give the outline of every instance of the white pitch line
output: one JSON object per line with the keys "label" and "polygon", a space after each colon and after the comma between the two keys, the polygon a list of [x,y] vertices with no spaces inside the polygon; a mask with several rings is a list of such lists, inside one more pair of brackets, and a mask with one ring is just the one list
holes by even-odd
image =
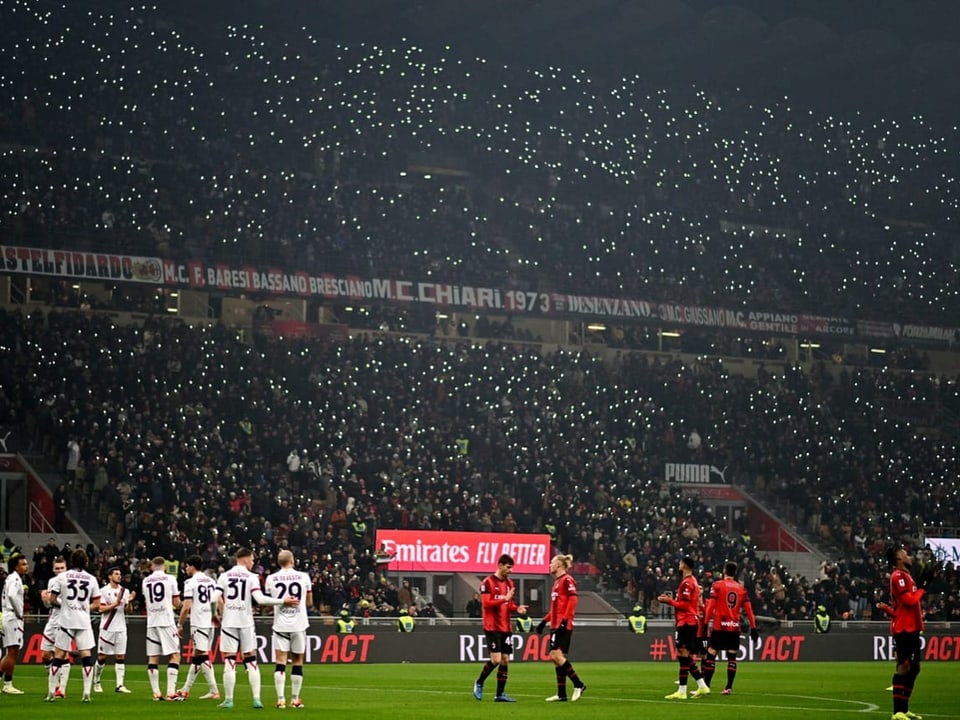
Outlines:
{"label": "white pitch line", "polygon": [[[812,710],[826,712],[851,712],[850,708],[830,708],[802,706],[758,705],[732,702],[723,699],[723,707],[749,708],[763,708],[807,712]],[[844,703],[864,706],[854,712],[875,712],[880,709],[879,705],[865,702],[828,697],[763,693],[772,697],[785,697],[826,702]],[[617,697],[611,698],[587,694],[583,699],[602,700],[609,702],[618,702],[659,704],[676,706],[684,704],[680,702],[654,699]],[[466,695],[471,697],[469,690],[457,691],[420,688],[395,688],[390,692],[404,692],[412,694],[447,695]],[[382,693],[383,687],[364,687],[360,686],[340,687],[324,684],[324,689],[335,690],[362,690]],[[535,698],[540,696],[514,693],[516,698]],[[691,698],[687,703],[706,704],[702,699],[698,701]]]}
{"label": "white pitch line", "polygon": [[[830,713],[875,713],[881,710],[879,704],[833,697],[766,693],[754,693],[750,694],[834,703],[842,703],[863,706],[857,709],[842,707],[771,705],[762,705],[740,702],[733,702],[728,698],[718,701],[699,699],[690,699],[686,701],[668,701],[664,699],[631,698],[623,697],[610,698],[594,693],[587,693],[580,702],[586,702],[592,705],[597,702],[612,703],[646,704],[682,707],[687,703],[699,705],[712,705],[716,708],[750,709]],[[461,695],[473,700],[471,693],[472,686],[464,690],[436,690],[424,688],[390,688],[392,693],[427,695]],[[353,691],[367,691],[375,693],[382,693],[384,688],[380,686],[340,686],[324,684],[311,685],[313,689]],[[535,701],[542,700],[544,696],[522,693],[511,693],[514,698]],[[956,716],[937,713],[922,712],[925,720],[944,718],[953,718]]]}

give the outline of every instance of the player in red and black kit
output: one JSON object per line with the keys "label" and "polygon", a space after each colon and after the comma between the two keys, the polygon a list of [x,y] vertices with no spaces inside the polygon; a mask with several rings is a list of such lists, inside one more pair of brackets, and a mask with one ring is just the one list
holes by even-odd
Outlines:
{"label": "player in red and black kit", "polygon": [[659,595],[659,601],[675,608],[675,642],[679,663],[679,686],[676,692],[666,696],[665,699],[688,699],[687,686],[688,676],[692,675],[698,686],[697,693],[709,694],[709,690],[692,656],[702,645],[699,640],[700,632],[700,590],[696,579],[693,575],[694,562],[691,557],[685,556],[679,563],[682,578],[677,591],[676,600],[667,594]]}
{"label": "player in red and black kit", "polygon": [[722,694],[731,695],[737,669],[737,657],[740,645],[741,612],[745,613],[749,623],[751,640],[755,643],[759,637],[752,605],[746,590],[736,579],[738,565],[734,562],[725,562],[723,572],[723,577],[712,585],[704,616],[705,633],[708,633],[709,643],[706,655],[702,663],[703,677],[707,687],[707,692],[697,691],[693,697],[699,697],[708,693],[715,669],[716,659],[719,651],[724,651],[727,659],[727,682]]}
{"label": "player in red and black kit", "polygon": [[478,702],[483,696],[483,683],[493,670],[497,668],[497,689],[494,702],[516,702],[504,693],[508,675],[508,660],[512,651],[511,612],[525,613],[528,607],[524,605],[517,605],[514,600],[515,586],[509,576],[514,565],[513,557],[503,553],[499,558],[496,572],[483,580],[480,589],[483,623],[490,659],[485,663],[475,684],[473,693]]}
{"label": "player in red and black kit", "polygon": [[925,572],[921,574],[919,581],[915,582],[909,571],[913,561],[906,548],[887,548],[887,560],[893,569],[890,580],[890,604],[878,603],[877,607],[891,616],[891,628],[897,665],[893,679],[893,711],[892,720],[919,720],[919,716],[909,711],[909,703],[916,679],[920,672],[921,648],[920,634],[924,628],[921,602],[927,584],[932,577],[932,573]]}
{"label": "player in red and black kit", "polygon": [[570,678],[574,687],[570,701],[575,702],[579,700],[586,688],[566,656],[570,647],[576,606],[578,601],[576,581],[568,572],[574,560],[571,555],[557,555],[552,558],[550,565],[550,572],[555,578],[551,592],[551,603],[547,616],[537,625],[537,633],[541,635],[548,624],[551,631],[549,641],[549,656],[555,667],[557,693],[547,698],[547,702],[564,702],[568,700],[566,693],[566,679]]}

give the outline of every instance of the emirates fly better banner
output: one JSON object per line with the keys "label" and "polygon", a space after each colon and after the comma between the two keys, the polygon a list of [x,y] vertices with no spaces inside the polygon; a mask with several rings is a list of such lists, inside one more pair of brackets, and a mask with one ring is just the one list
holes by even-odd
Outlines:
{"label": "emirates fly better banner", "polygon": [[515,561],[513,573],[526,574],[544,574],[548,573],[551,554],[550,537],[546,534],[521,534],[401,530],[379,529],[376,536],[377,547],[383,548],[391,557],[388,569],[402,571],[491,573],[496,567],[498,558],[503,554],[509,554]]}

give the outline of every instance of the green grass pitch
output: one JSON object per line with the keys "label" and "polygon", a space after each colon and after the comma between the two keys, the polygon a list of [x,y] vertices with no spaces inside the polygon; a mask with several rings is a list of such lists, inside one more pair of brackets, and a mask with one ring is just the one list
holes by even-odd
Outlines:
{"label": "green grass pitch", "polygon": [[[376,719],[408,716],[420,720],[490,720],[491,716],[518,719],[566,716],[617,718],[636,717],[693,720],[760,720],[806,718],[885,720],[893,714],[890,693],[885,691],[892,677],[893,662],[766,664],[741,663],[732,696],[720,696],[726,675],[725,664],[719,662],[712,696],[671,702],[663,698],[675,690],[676,666],[664,663],[575,663],[576,669],[589,688],[577,704],[545,704],[544,699],[555,692],[552,664],[512,664],[507,692],[519,702],[512,704],[493,703],[495,675],[486,680],[484,701],[478,703],[471,695],[480,664],[314,665],[306,666],[302,710],[287,708],[282,714],[336,713],[331,717]],[[245,671],[239,670],[234,710],[218,710],[216,701],[190,699],[183,703],[153,703],[144,665],[129,665],[125,682],[134,694],[120,695],[113,693],[114,675],[109,665],[103,677],[104,693],[94,695],[92,704],[80,704],[82,684],[78,667],[72,671],[66,700],[45,704],[46,682],[42,667],[18,665],[14,683],[27,694],[22,696],[0,695],[1,717],[37,720],[62,720],[66,717],[123,718],[138,712],[151,712],[151,720],[167,716],[202,720],[212,718],[278,715],[271,665],[261,666],[263,710],[254,710]],[[924,663],[910,708],[928,720],[960,718],[959,668],[955,662]],[[201,678],[194,689],[195,696],[207,691]],[[222,691],[222,667],[216,667],[217,679]]]}

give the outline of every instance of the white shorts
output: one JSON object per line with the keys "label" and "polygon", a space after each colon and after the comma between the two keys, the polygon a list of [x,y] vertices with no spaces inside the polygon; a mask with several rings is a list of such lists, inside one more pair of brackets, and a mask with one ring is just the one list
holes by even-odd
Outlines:
{"label": "white shorts", "polygon": [[194,654],[208,653],[212,649],[215,633],[215,628],[211,627],[207,628],[195,628],[191,627],[191,639]]}
{"label": "white shorts", "polygon": [[235,655],[238,651],[245,655],[255,653],[257,649],[257,645],[255,631],[254,627],[234,628],[221,627],[220,651],[227,656]]}
{"label": "white shorts", "polygon": [[305,653],[306,643],[306,631],[289,631],[280,633],[274,631],[272,637],[272,645],[274,652],[281,652],[301,654]]}
{"label": "white shorts", "polygon": [[127,654],[127,640],[128,634],[126,630],[118,631],[107,631],[101,630],[99,635],[98,650],[99,654],[123,656]]}
{"label": "white shorts", "polygon": [[163,626],[161,627],[148,627],[146,631],[146,653],[148,657],[167,656],[180,653],[180,637],[175,626]]}
{"label": "white shorts", "polygon": [[4,615],[2,623],[2,648],[8,648],[13,646],[22,647],[23,643],[24,628],[23,621],[11,613]]}
{"label": "white shorts", "polygon": [[55,647],[55,641],[59,626],[58,622],[54,623],[48,622],[43,629],[40,648],[42,652],[52,652]]}
{"label": "white shorts", "polygon": [[55,639],[55,647],[61,650],[70,651],[75,643],[77,651],[93,650],[96,644],[95,636],[92,629],[74,629],[59,627]]}

